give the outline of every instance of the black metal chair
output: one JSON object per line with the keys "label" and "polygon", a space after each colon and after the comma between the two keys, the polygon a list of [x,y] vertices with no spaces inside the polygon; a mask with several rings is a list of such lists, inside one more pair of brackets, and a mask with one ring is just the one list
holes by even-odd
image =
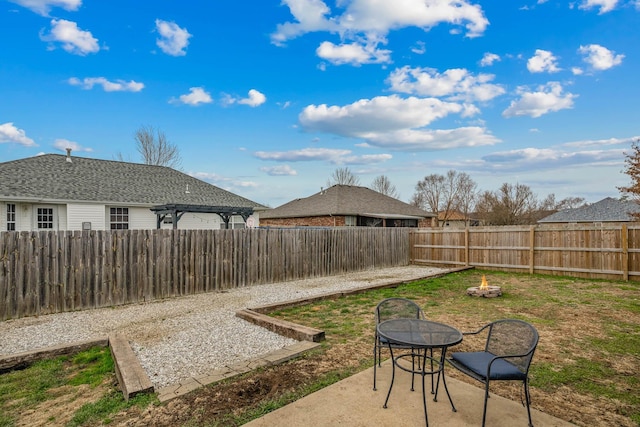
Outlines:
{"label": "black metal chair", "polygon": [[[424,319],[424,315],[423,311],[418,304],[411,300],[405,298],[393,297],[384,300],[377,304],[375,311],[375,322],[376,326],[375,335],[375,341],[373,350],[374,354],[374,367],[373,390],[376,390],[376,380],[377,368],[380,367],[381,359],[381,354],[382,348],[389,348],[389,342],[385,339],[378,336],[377,329],[377,325],[381,322],[387,320],[401,318],[411,318]],[[412,349],[409,347],[391,344],[392,348],[405,349]],[[412,391],[413,389],[413,378],[412,380]]]}
{"label": "black metal chair", "polygon": [[492,322],[482,327],[478,331],[463,333],[465,335],[475,335],[487,330],[487,337],[484,351],[472,352],[452,352],[448,360],[452,365],[463,373],[485,384],[485,393],[482,425],[485,426],[490,381],[503,380],[510,380],[523,381],[525,399],[529,422],[529,427],[533,426],[531,418],[528,372],[539,338],[537,330],[529,323],[514,319],[505,319]]}

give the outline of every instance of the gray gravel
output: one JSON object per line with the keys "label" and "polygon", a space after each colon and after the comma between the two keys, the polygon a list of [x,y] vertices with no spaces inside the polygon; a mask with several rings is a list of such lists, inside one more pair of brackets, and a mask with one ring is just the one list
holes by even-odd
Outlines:
{"label": "gray gravel", "polygon": [[211,293],[135,305],[32,317],[0,322],[0,357],[52,346],[105,337],[115,331],[126,336],[155,387],[159,388],[239,362],[253,358],[295,343],[292,339],[286,338],[236,317],[235,312],[239,309],[271,304],[333,292],[413,279],[441,273],[448,270],[429,267],[408,266],[374,270],[337,276],[303,280],[241,288],[219,293]]}

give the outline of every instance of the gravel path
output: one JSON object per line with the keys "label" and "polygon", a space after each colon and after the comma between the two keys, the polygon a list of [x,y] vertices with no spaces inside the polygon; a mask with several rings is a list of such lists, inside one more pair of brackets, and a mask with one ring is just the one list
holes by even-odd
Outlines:
{"label": "gravel path", "polygon": [[410,266],[381,269],[343,275],[240,288],[225,292],[204,294],[149,303],[25,318],[0,322],[0,357],[51,346],[99,338],[114,332],[125,334],[155,387],[159,388],[273,351],[295,343],[292,339],[286,338],[238,318],[234,314],[239,309],[277,303],[321,294],[419,278],[448,271],[440,268]]}

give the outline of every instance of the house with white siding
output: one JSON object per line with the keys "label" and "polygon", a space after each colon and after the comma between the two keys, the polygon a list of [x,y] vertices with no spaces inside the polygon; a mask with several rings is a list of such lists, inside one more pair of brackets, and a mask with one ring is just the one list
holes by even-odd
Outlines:
{"label": "house with white siding", "polygon": [[160,228],[200,229],[243,228],[248,223],[257,227],[260,213],[267,207],[168,167],[124,162],[94,159],[72,156],[71,150],[67,150],[67,155],[49,154],[0,163],[0,211],[4,214],[0,218],[0,231],[153,229]]}

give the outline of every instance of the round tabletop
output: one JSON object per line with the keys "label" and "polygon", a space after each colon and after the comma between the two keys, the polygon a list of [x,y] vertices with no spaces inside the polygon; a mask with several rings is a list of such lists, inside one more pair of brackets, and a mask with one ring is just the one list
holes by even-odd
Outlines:
{"label": "round tabletop", "polygon": [[430,348],[447,347],[455,345],[461,342],[463,338],[462,333],[455,328],[445,324],[427,320],[406,318],[398,318],[384,321],[378,324],[377,329],[379,335],[392,343],[418,348]]}

